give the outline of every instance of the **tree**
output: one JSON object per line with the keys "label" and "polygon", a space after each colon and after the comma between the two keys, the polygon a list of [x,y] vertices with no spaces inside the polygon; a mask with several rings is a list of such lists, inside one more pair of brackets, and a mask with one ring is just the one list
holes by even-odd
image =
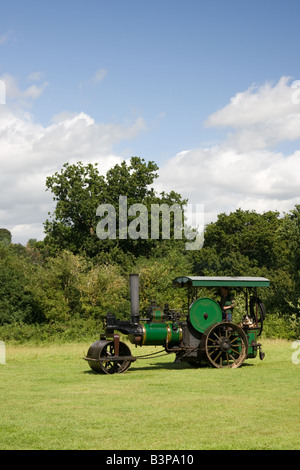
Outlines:
{"label": "tree", "polygon": [[104,176],[100,175],[97,167],[89,163],[86,167],[80,162],[76,165],[64,164],[60,173],[56,172],[53,176],[46,178],[46,186],[54,195],[53,200],[56,201],[56,206],[53,214],[50,220],[47,219],[44,225],[46,235],[45,242],[54,251],[68,249],[76,254],[84,245],[89,253],[92,249],[92,241],[95,236],[95,229],[96,209],[99,201],[105,199],[105,192],[106,188]]}
{"label": "tree", "polygon": [[[150,204],[178,204],[182,208],[186,203],[181,196],[173,191],[169,194],[163,193],[158,197],[151,185],[158,176],[157,172],[158,168],[154,161],[146,163],[142,158],[132,157],[129,165],[124,161],[108,171],[105,177],[100,175],[97,165],[89,164],[85,166],[80,162],[75,165],[65,164],[60,173],[56,172],[53,176],[47,178],[46,183],[47,190],[51,190],[56,206],[54,212],[44,225],[46,235],[45,242],[53,255],[60,250],[66,249],[75,254],[80,253],[85,254],[89,257],[94,257],[103,252],[109,253],[112,249],[117,247],[121,253],[148,256],[156,245],[156,240],[150,241],[147,237],[143,237],[141,224],[136,215],[127,213],[127,208],[136,205],[138,214],[139,209],[144,209],[147,213],[150,221]],[[108,210],[112,207],[114,237],[105,236],[99,240],[99,215],[98,210],[99,206]],[[129,225],[133,222],[136,235],[136,239],[121,232],[120,201],[120,196],[127,198],[125,215]],[[108,224],[106,220],[101,219],[103,223]],[[104,217],[104,209],[100,216]]]}
{"label": "tree", "polygon": [[4,228],[1,228],[0,231],[0,243],[4,243],[6,245],[10,245],[11,243],[12,236],[10,231]]}
{"label": "tree", "polygon": [[281,244],[280,263],[284,270],[287,271],[293,280],[295,285],[292,303],[297,304],[299,298],[300,278],[300,205],[296,205],[295,208],[288,213],[283,217],[281,225],[278,231],[278,236]]}
{"label": "tree", "polygon": [[193,270],[196,275],[263,276],[271,280],[270,288],[263,294],[269,312],[277,312],[281,315],[291,311],[289,301],[297,302],[298,296],[295,296],[295,279],[297,275],[298,263],[297,252],[300,256],[299,242],[300,214],[298,210],[292,212],[281,219],[279,213],[270,211],[260,214],[253,211],[244,211],[240,209],[228,215],[223,213],[218,215],[217,221],[210,224],[205,228],[204,245],[200,251],[193,253]]}
{"label": "tree", "polygon": [[277,269],[281,247],[280,241],[278,235],[278,231],[281,222],[278,212],[269,211],[260,215],[254,211],[244,211],[239,209],[228,215],[224,213],[218,215],[217,221],[210,224],[205,228],[204,244],[203,249],[194,256],[194,268],[198,273],[203,272],[214,274],[243,275],[251,274],[256,275],[263,270]]}
{"label": "tree", "polygon": [[17,255],[11,247],[0,244],[0,325],[21,322],[31,323],[40,319],[34,297],[28,286],[27,271],[28,266],[25,259]]}

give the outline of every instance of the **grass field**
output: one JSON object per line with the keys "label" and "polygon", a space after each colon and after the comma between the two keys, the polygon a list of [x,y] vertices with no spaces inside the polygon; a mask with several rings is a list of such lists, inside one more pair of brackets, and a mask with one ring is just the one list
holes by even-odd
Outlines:
{"label": "grass field", "polygon": [[[136,361],[124,375],[96,375],[82,358],[86,354],[89,344],[52,345],[39,347],[6,345],[6,365],[0,365],[0,449],[44,449],[185,450],[218,449],[300,449],[300,364],[293,364],[291,342],[264,340],[265,361],[249,360],[240,369],[216,369],[206,368],[194,369],[187,365],[173,365],[174,355]],[[135,349],[131,346],[134,355],[148,354],[156,349],[150,348]]]}

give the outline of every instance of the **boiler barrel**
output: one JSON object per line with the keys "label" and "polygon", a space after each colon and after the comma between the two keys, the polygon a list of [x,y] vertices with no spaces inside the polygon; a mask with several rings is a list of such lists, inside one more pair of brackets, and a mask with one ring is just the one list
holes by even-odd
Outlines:
{"label": "boiler barrel", "polygon": [[142,342],[143,345],[165,345],[166,343],[169,345],[175,345],[179,344],[182,339],[182,329],[176,325],[165,323],[148,323],[142,324],[143,335]]}

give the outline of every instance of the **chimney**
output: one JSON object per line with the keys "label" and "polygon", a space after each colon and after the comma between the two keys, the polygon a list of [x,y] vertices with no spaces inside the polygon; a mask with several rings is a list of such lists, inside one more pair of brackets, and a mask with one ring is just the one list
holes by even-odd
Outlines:
{"label": "chimney", "polygon": [[137,274],[130,274],[130,287],[131,309],[131,320],[133,324],[135,324],[139,323],[139,316],[140,318],[139,311],[139,275]]}

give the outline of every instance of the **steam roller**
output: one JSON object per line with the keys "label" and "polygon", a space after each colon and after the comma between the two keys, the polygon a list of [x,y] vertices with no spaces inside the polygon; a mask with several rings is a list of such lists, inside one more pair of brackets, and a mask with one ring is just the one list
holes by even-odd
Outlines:
{"label": "steam roller", "polygon": [[[167,354],[175,353],[175,363],[185,362],[196,368],[204,363],[215,368],[236,368],[241,366],[247,358],[256,358],[258,351],[260,359],[265,358],[258,339],[262,331],[263,322],[265,318],[265,308],[257,294],[257,288],[269,286],[270,282],[267,278],[249,277],[203,277],[187,276],[176,278],[173,282],[173,287],[188,287],[188,312],[185,316],[177,310],[170,309],[168,303],[162,308],[153,303],[149,306],[146,317],[141,320],[139,309],[139,274],[130,274],[131,320],[117,320],[115,316],[109,313],[105,320],[106,325],[105,332],[100,334],[100,339],[91,345],[85,358],[93,372],[107,374],[124,373],[137,358],[133,356],[127,344],[120,340],[120,333],[127,336],[129,341],[136,346],[159,345],[163,346]],[[220,303],[209,297],[197,297],[198,289],[202,287],[218,289],[222,286],[232,286],[245,294],[245,314],[239,324],[224,320],[224,315]]]}

